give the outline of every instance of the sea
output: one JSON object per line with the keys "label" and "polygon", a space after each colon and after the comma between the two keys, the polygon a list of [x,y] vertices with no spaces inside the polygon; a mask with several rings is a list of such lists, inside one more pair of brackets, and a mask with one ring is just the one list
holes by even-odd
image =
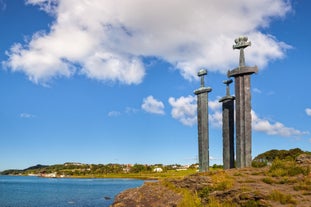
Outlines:
{"label": "sea", "polygon": [[135,179],[89,179],[67,178],[45,178],[30,176],[0,176],[0,207],[109,207],[113,202],[115,196],[126,189],[138,187],[142,185],[144,181]]}

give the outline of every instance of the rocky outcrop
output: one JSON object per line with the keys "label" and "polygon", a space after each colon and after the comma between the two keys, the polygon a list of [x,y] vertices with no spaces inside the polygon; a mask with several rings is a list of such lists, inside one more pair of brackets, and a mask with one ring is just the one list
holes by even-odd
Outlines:
{"label": "rocky outcrop", "polygon": [[305,165],[310,165],[311,167],[311,154],[303,154],[299,155],[296,159],[296,161],[298,164]]}
{"label": "rocky outcrop", "polygon": [[195,174],[185,177],[184,179],[178,180],[176,179],[168,180],[172,183],[178,188],[185,188],[190,190],[193,192],[197,192],[208,186],[212,186],[212,182],[211,177],[207,176],[203,176],[198,173],[199,174]]}
{"label": "rocky outcrop", "polygon": [[182,198],[181,195],[166,187],[158,182],[146,182],[142,187],[130,189],[125,191],[121,193],[116,197],[112,207],[176,207]]}
{"label": "rocky outcrop", "polygon": [[[176,207],[185,201],[181,192],[187,191],[191,192],[200,199],[202,206],[218,206],[230,204],[245,207],[251,206],[262,207],[272,207],[294,206],[301,207],[310,206],[311,200],[311,177],[303,172],[293,176],[280,176],[274,177],[270,175],[269,167],[263,168],[250,168],[213,171],[209,173],[198,173],[193,175],[187,176],[182,179],[166,179],[165,181],[153,182],[147,182],[141,187],[127,190],[123,192],[116,197],[112,207]],[[310,160],[308,156],[302,156],[296,160],[301,163],[308,164]],[[304,167],[304,165],[300,165],[292,169],[298,169],[300,166]]]}

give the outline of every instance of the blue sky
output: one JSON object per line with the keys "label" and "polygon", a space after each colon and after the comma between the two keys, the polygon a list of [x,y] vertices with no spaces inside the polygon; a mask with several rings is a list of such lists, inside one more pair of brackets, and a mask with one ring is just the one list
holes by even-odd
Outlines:
{"label": "blue sky", "polygon": [[[191,164],[197,162],[198,148],[197,144],[196,99],[193,92],[200,84],[196,74],[201,67],[208,70],[206,85],[212,87],[213,91],[209,95],[210,147],[210,164],[222,164],[221,105],[217,102],[225,93],[225,85],[221,82],[226,79],[226,71],[238,66],[238,51],[231,49],[236,37],[246,34],[253,45],[245,50],[246,65],[259,67],[259,73],[252,76],[253,157],[267,150],[299,148],[311,151],[311,103],[309,95],[311,72],[309,68],[310,50],[308,42],[311,36],[309,25],[311,4],[308,0],[224,1],[187,1],[173,0],[169,2],[163,0],[153,1],[133,0],[129,1],[103,0],[78,1],[70,0],[0,0],[0,57],[1,61],[0,80],[0,170],[14,168],[21,169],[37,164],[56,164],[70,161],[86,163],[136,163]],[[234,94],[233,83],[230,92]]]}

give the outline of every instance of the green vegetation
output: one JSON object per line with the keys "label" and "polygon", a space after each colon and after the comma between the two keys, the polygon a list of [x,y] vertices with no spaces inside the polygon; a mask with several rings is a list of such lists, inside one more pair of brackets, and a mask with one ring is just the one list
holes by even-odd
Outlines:
{"label": "green vegetation", "polygon": [[198,191],[198,195],[203,202],[208,203],[208,206],[229,206],[229,204],[220,205],[217,200],[215,200],[213,196],[209,195],[213,192],[216,191],[224,191],[229,189],[232,188],[232,187],[234,183],[234,179],[225,172],[226,171],[220,170],[216,170],[218,171],[211,171],[205,174],[211,177],[211,184],[205,187]]}
{"label": "green vegetation", "polygon": [[252,167],[262,167],[266,166],[270,163],[272,163],[275,159],[286,160],[295,160],[299,155],[304,154],[311,154],[311,152],[305,152],[298,148],[294,148],[296,149],[284,150],[276,150],[274,149],[260,154],[253,159],[252,163]]}
{"label": "green vegetation", "polygon": [[177,187],[173,184],[167,180],[163,180],[161,181],[162,185],[163,185],[176,192],[177,193],[182,195],[182,200],[179,202],[178,207],[202,207],[201,202],[197,195],[188,189],[186,188],[181,188]]}
{"label": "green vegetation", "polygon": [[272,177],[276,177],[293,176],[301,174],[304,175],[309,175],[310,171],[310,168],[307,166],[301,166],[297,164],[294,160],[287,159],[283,160],[281,160],[277,158],[273,161],[271,166],[268,172]]}
{"label": "green vegetation", "polygon": [[[67,163],[48,166],[49,165],[39,165],[33,166],[23,170],[6,170],[1,173],[3,175],[38,175],[38,176],[52,173],[56,173],[57,176],[72,177],[77,177],[108,178],[124,178],[153,179],[159,179],[168,177],[172,178],[176,178],[183,177],[187,175],[195,173],[196,169],[193,167],[185,168],[182,166],[177,164],[173,165],[167,165],[165,166],[161,164],[151,165],[133,164],[135,165],[115,164],[93,164],[71,163],[67,162]],[[161,168],[163,172],[154,172],[154,168]]]}

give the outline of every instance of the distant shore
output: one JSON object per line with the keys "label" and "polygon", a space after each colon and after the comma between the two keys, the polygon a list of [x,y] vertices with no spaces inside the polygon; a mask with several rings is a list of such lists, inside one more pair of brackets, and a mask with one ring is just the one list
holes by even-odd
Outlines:
{"label": "distant shore", "polygon": [[55,174],[48,174],[44,175],[36,174],[6,174],[9,176],[32,176],[46,178],[53,178],[57,179],[68,178],[76,179],[74,178],[81,179],[105,179],[103,178],[112,179],[114,178],[119,179],[130,179],[151,180],[160,180],[166,178],[182,178],[182,177],[196,173],[197,171],[193,169],[189,169],[191,170],[179,171],[173,170],[165,172],[144,173],[128,173],[112,174],[108,174],[88,175],[79,175],[63,176],[59,176]]}

